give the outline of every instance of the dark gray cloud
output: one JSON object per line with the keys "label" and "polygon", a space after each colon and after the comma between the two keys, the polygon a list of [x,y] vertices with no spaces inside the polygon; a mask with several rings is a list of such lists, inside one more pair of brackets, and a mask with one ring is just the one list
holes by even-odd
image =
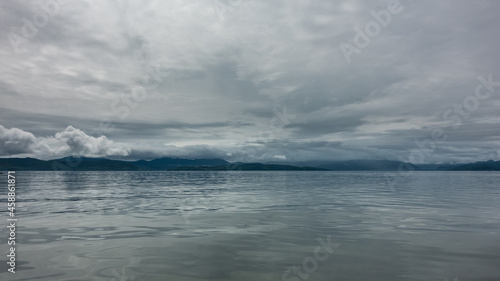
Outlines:
{"label": "dark gray cloud", "polygon": [[[364,46],[350,56],[349,64],[339,45],[346,43],[355,46],[356,27],[362,29],[374,19],[372,13],[387,9],[389,1],[310,1],[306,0],[254,1],[238,1],[230,7],[223,1],[79,1],[48,0],[40,2],[7,0],[0,3],[0,57],[2,64],[0,71],[0,150],[3,155],[21,155],[47,158],[72,154],[137,158],[153,158],[157,156],[223,157],[229,160],[315,160],[367,158],[408,159],[422,140],[432,138],[432,131],[440,128],[446,132],[447,140],[436,144],[434,150],[424,158],[426,162],[484,160],[487,155],[498,158],[498,112],[500,89],[499,83],[480,88],[481,98],[474,99],[480,76],[500,82],[500,40],[498,36],[500,2],[492,0],[476,1],[400,1],[401,10]],[[112,123],[113,130],[102,129],[102,120]]]}

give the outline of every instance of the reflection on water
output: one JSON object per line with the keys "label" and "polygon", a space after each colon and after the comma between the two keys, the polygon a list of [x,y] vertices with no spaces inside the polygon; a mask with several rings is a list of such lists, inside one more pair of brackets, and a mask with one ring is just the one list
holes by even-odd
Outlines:
{"label": "reflection on water", "polygon": [[[492,172],[420,172],[398,181],[395,187],[389,185],[387,178],[399,176],[367,172],[18,172],[18,223],[17,274],[0,272],[0,280],[104,280],[108,281],[137,280],[384,280],[478,280],[500,280],[500,187],[500,174]],[[325,240],[338,245],[331,253]],[[7,242],[0,244],[0,250],[6,254]]]}

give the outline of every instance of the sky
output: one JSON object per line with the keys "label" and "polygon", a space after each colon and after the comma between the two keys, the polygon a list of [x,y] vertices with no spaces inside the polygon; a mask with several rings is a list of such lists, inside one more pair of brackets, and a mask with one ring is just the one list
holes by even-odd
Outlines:
{"label": "sky", "polygon": [[0,3],[0,157],[30,157],[50,159],[73,155],[122,159],[150,159],[162,157],[221,158],[231,161],[288,161],[368,159],[386,159],[415,163],[469,162],[500,159],[500,36],[500,1],[427,1],[407,0],[367,1],[287,0],[265,1],[226,0],[112,1],[74,1],[60,0],[26,1],[6,0]]}

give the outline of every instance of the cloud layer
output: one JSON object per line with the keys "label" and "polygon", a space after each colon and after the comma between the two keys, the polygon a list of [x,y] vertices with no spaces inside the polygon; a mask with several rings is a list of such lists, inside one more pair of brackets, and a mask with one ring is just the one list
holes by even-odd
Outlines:
{"label": "cloud layer", "polygon": [[[500,88],[477,79],[500,81],[500,40],[498,36],[500,2],[492,0],[474,1],[399,1],[399,12],[391,14],[390,20],[378,25],[380,30],[370,37],[368,27],[378,23],[375,14],[383,14],[394,1],[319,1],[297,0],[267,1],[127,1],[48,1],[5,1],[0,10],[0,58],[4,66],[0,71],[0,118],[2,126],[0,147],[2,155],[30,155],[38,157],[53,157],[65,154],[79,154],[138,158],[185,154],[191,157],[224,157],[229,160],[275,160],[348,159],[365,158],[419,160],[426,162],[463,161],[498,159]],[[340,46],[345,43],[358,48],[347,61]],[[432,134],[438,128],[444,131],[446,141],[433,141]],[[429,138],[433,143],[422,148],[420,144]],[[364,35],[370,43],[357,45]],[[479,85],[483,85],[478,98],[475,93]]]}

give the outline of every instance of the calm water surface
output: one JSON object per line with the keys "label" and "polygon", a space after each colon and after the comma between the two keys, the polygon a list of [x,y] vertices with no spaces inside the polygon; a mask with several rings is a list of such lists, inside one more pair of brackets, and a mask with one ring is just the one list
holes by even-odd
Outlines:
{"label": "calm water surface", "polygon": [[[0,274],[0,280],[73,280],[104,280],[108,281],[143,280],[179,281],[204,280],[276,280],[340,280],[438,280],[474,280],[491,281],[500,279],[500,172],[419,172],[402,177],[395,173],[361,172],[17,172],[17,219],[17,274],[6,273],[7,234],[4,227],[1,248],[3,269]],[[6,187],[2,195],[2,216],[6,225]]]}

